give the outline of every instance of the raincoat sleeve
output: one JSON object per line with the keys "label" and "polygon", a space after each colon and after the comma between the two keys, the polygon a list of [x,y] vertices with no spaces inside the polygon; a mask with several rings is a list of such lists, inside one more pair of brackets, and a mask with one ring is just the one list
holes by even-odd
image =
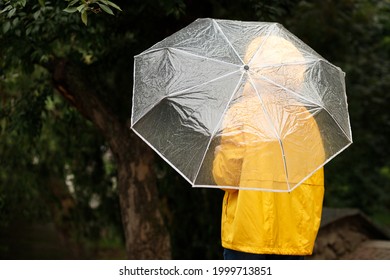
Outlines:
{"label": "raincoat sleeve", "polygon": [[214,179],[217,185],[222,186],[238,186],[240,178],[241,170],[245,148],[243,144],[243,134],[239,130],[235,130],[224,130],[221,139],[220,145],[216,147],[215,151],[215,155],[213,163],[213,170],[212,170]]}

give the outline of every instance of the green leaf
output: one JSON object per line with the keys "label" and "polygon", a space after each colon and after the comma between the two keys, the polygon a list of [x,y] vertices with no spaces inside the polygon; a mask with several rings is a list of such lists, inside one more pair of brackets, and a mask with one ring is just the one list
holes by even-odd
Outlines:
{"label": "green leaf", "polygon": [[68,7],[62,11],[69,13],[73,13],[78,11],[77,8],[78,7]]}
{"label": "green leaf", "polygon": [[102,10],[109,14],[114,15],[114,14],[110,7],[107,6],[103,4],[98,3],[98,4]]}
{"label": "green leaf", "polygon": [[88,16],[87,15],[87,11],[83,11],[81,14],[81,18],[83,23],[87,26]]}
{"label": "green leaf", "polygon": [[120,7],[116,4],[110,1],[106,0],[101,0],[98,2],[105,3],[103,4],[108,5],[120,11],[122,11]]}
{"label": "green leaf", "polygon": [[38,19],[41,13],[41,11],[39,10],[33,14],[33,17],[36,21]]}
{"label": "green leaf", "polygon": [[11,26],[11,23],[8,21],[6,21],[3,25],[3,32],[4,34],[8,32]]}
{"label": "green leaf", "polygon": [[21,0],[18,2],[21,6],[21,7],[25,7],[27,0]]}
{"label": "green leaf", "polygon": [[0,14],[4,13],[12,9],[13,7],[10,5],[6,6],[2,11],[1,9]]}
{"label": "green leaf", "polygon": [[79,2],[79,0],[74,0],[70,2],[68,6],[72,6]]}
{"label": "green leaf", "polygon": [[81,14],[83,10],[85,10],[86,7],[88,7],[88,4],[83,4],[81,5],[76,8],[78,12],[79,11]]}
{"label": "green leaf", "polygon": [[27,36],[30,35],[32,28],[31,26],[26,29],[26,34]]}
{"label": "green leaf", "polygon": [[13,8],[8,12],[7,17],[10,18],[15,14],[16,10],[16,8]]}

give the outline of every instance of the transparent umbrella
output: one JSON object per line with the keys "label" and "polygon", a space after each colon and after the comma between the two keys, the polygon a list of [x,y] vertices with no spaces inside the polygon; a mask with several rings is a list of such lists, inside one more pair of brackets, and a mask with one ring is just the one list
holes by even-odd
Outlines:
{"label": "transparent umbrella", "polygon": [[291,191],[352,143],[343,71],[326,60],[278,23],[248,22],[208,19],[198,19],[186,27],[134,57],[134,80],[131,128],[194,187],[234,188],[269,191]]}

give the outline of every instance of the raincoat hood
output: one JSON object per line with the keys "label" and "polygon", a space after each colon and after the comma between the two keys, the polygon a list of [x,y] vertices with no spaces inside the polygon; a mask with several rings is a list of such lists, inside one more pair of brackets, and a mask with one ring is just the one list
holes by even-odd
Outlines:
{"label": "raincoat hood", "polygon": [[[325,159],[325,155],[322,143],[321,134],[316,123],[315,116],[305,105],[300,96],[291,92],[299,92],[304,80],[306,66],[302,63],[303,57],[299,50],[291,43],[282,38],[274,36],[268,36],[266,40],[262,37],[255,38],[248,46],[244,59],[252,73],[245,78],[243,88],[232,101],[230,106],[225,115],[220,133],[221,145],[217,149],[232,149],[232,153],[237,153],[236,157],[242,157],[241,162],[232,169],[233,165],[228,169],[232,180],[220,180],[216,174],[214,165],[214,178],[218,184],[228,188],[233,185],[248,189],[258,189],[271,191],[286,190],[292,190],[320,168]],[[261,64],[269,64],[274,65],[280,62],[281,58],[290,63],[298,62],[280,73],[274,70],[264,76],[264,65],[258,70]],[[284,79],[277,87],[273,86],[272,82]],[[273,49],[268,55],[264,49]],[[283,84],[288,84],[288,89],[283,89]]]}

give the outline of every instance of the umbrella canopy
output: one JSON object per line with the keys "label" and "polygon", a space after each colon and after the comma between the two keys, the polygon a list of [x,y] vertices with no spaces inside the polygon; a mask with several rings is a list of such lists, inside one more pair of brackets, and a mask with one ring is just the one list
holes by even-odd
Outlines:
{"label": "umbrella canopy", "polygon": [[[352,143],[352,138],[348,113],[343,70],[330,63],[278,23],[248,22],[208,19],[199,19],[134,57],[134,80],[131,128],[163,158],[194,186],[251,189],[271,191],[291,191]],[[229,167],[216,165],[217,156],[224,157],[226,162],[231,162],[228,172],[234,178],[223,185],[218,185],[217,170]]]}

